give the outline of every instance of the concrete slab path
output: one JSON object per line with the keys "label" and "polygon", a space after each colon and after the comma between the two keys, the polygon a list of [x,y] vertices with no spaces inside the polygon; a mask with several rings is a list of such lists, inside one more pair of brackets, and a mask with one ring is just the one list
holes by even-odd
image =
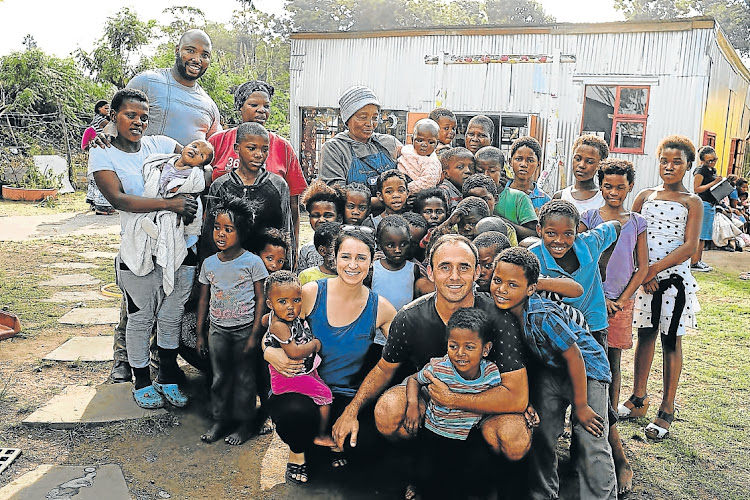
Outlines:
{"label": "concrete slab path", "polygon": [[98,267],[96,264],[88,263],[72,262],[74,263],[58,263],[43,265],[43,267],[57,269],[93,269]]}
{"label": "concrete slab path", "polygon": [[51,298],[41,300],[44,302],[60,303],[89,301],[110,300],[114,298],[105,296],[98,291],[65,291],[63,292],[55,292]]}
{"label": "concrete slab path", "polygon": [[101,424],[159,416],[166,413],[165,409],[148,410],[138,407],[132,397],[132,384],[126,383],[119,384],[105,384],[98,386],[69,386],[43,406],[24,419],[23,423],[30,426],[47,426],[51,428],[64,429],[74,427],[79,424]]}
{"label": "concrete slab path", "polygon": [[80,256],[84,258],[93,260],[98,259],[107,259],[111,260],[116,257],[118,253],[116,252],[92,251],[88,251],[86,252],[82,252],[78,254]]}
{"label": "concrete slab path", "polygon": [[113,336],[84,337],[78,336],[70,339],[44,357],[43,360],[60,361],[79,361],[96,362],[113,361]]}
{"label": "concrete slab path", "polygon": [[75,498],[75,500],[130,500],[130,495],[122,471],[118,465],[109,464],[98,466],[61,466],[43,465],[8,484],[0,490],[0,498],[12,500],[33,499],[53,499],[62,500]]}
{"label": "concrete slab path", "polygon": [[101,280],[86,273],[59,275],[50,280],[38,283],[40,286],[53,287],[84,286],[87,285],[95,285],[101,283]]}
{"label": "concrete slab path", "polygon": [[109,308],[76,308],[67,313],[58,320],[59,323],[64,324],[83,326],[94,325],[103,325],[114,324],[119,321],[120,307],[111,307]]}

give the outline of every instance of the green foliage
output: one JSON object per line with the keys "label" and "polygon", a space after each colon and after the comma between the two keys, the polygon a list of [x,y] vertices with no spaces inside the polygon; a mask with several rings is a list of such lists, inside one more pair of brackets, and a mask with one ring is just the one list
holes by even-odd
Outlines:
{"label": "green foliage", "polygon": [[96,84],[82,74],[72,58],[60,59],[46,54],[37,48],[13,53],[0,58],[0,89],[5,96],[5,101],[10,104],[7,111],[21,113],[30,113],[45,114],[58,112],[58,99],[67,118],[74,119],[75,113],[89,108],[92,103],[106,95],[109,86]]}
{"label": "green foliage", "polygon": [[404,28],[419,28],[443,26],[456,26],[486,24],[510,24],[514,25],[550,23],[554,21],[536,0],[455,0],[447,2],[438,2],[430,0],[289,0],[287,4],[295,28],[302,31],[365,31]]}
{"label": "green foliage", "polygon": [[635,20],[672,19],[694,15],[703,15],[713,17],[726,33],[729,40],[738,52],[745,57],[750,56],[750,3],[744,0],[615,0],[615,8],[622,10],[627,20]]}
{"label": "green foliage", "polygon": [[132,77],[144,68],[143,64],[142,50],[152,41],[157,24],[155,20],[140,21],[134,11],[126,6],[113,16],[108,18],[105,24],[103,37],[98,40],[93,51],[89,53],[80,49],[75,53],[83,68],[89,71],[97,81],[111,84],[122,89]]}

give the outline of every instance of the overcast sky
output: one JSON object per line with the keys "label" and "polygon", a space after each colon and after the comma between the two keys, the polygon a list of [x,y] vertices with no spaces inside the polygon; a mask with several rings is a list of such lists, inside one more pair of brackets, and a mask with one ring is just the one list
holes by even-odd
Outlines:
{"label": "overcast sky", "polygon": [[[134,8],[142,20],[149,19],[167,21],[169,17],[162,14],[163,10],[169,7],[183,5],[194,5],[203,10],[209,20],[220,22],[229,22],[233,11],[240,7],[238,0],[213,0],[199,2],[195,0],[74,0],[62,1],[40,0],[0,0],[0,19],[4,20],[0,34],[0,56],[23,49],[22,39],[28,34],[32,35],[42,50],[60,57],[67,56],[79,46],[89,51],[96,40],[102,36],[102,27],[107,18],[126,6]],[[540,0],[547,12],[562,22],[600,22],[622,20],[622,14],[613,8],[614,0]],[[255,0],[256,7],[266,12],[281,13],[284,0]]]}

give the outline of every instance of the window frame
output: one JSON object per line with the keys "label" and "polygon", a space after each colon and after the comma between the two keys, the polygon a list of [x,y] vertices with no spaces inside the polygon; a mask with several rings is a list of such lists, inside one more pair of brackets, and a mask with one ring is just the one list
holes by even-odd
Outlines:
{"label": "window frame", "polygon": [[[644,154],[645,148],[648,116],[651,94],[651,85],[632,85],[600,84],[593,83],[584,85],[584,96],[586,95],[586,90],[589,86],[594,87],[615,87],[616,91],[612,117],[612,126],[610,133],[609,147],[611,153]],[[647,89],[648,95],[643,115],[621,114],[619,112],[621,94],[621,89]],[[619,148],[615,146],[615,140],[618,123],[641,123],[643,126],[643,139],[640,148]],[[584,121],[586,114],[586,99],[584,98],[584,105],[582,113],[580,130],[583,134]]]}

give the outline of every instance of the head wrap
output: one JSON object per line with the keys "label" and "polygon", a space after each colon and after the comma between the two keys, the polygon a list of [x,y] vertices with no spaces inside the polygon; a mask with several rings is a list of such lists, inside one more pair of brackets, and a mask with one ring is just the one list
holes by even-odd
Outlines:
{"label": "head wrap", "polygon": [[339,99],[340,113],[345,124],[351,117],[351,116],[368,104],[373,104],[380,108],[380,104],[376,96],[372,90],[365,86],[353,86],[346,90]]}
{"label": "head wrap", "polygon": [[234,101],[236,110],[240,110],[248,98],[251,94],[258,91],[266,93],[270,99],[272,99],[275,91],[274,87],[266,82],[257,80],[253,80],[244,83],[237,87],[234,92]]}

